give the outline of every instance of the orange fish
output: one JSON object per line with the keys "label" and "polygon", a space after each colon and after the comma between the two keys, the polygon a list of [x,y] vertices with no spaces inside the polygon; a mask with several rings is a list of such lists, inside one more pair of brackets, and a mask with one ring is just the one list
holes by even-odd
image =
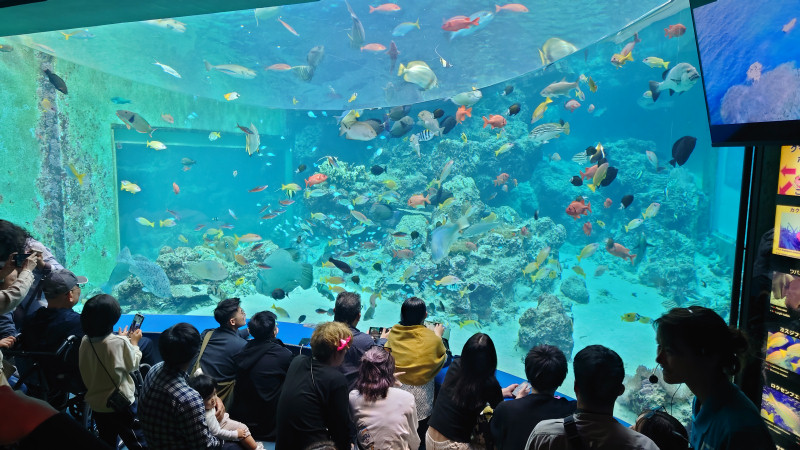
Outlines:
{"label": "orange fish", "polygon": [[191,166],[184,166],[183,169],[184,172],[186,172],[190,170],[191,170]]}
{"label": "orange fish", "polygon": [[587,236],[590,236],[592,231],[592,226],[591,222],[586,222],[583,226],[582,228],[584,232]]}
{"label": "orange fish", "polygon": [[605,208],[608,208],[612,206],[613,202],[610,198],[607,198],[603,203]]}
{"label": "orange fish", "polygon": [[598,166],[594,165],[596,166],[592,166],[585,169],[584,168],[585,172],[579,171],[582,180],[587,179],[591,179],[594,175],[598,168]]}
{"label": "orange fish", "polygon": [[501,115],[489,115],[489,117],[484,116],[482,117],[484,121],[483,128],[490,124],[492,129],[497,128],[503,128],[507,123],[505,118]]}
{"label": "orange fish", "polygon": [[165,122],[170,124],[174,124],[174,117],[169,114],[164,113],[161,115],[161,119]]}
{"label": "orange fish", "polygon": [[442,29],[446,31],[450,31],[454,32],[459,30],[468,28],[472,26],[479,26],[480,17],[476,17],[474,20],[470,20],[470,18],[465,16],[457,16],[448,20],[442,25]]}
{"label": "orange fish", "polygon": [[592,211],[590,202],[586,202],[582,197],[570,203],[570,204],[566,209],[566,213],[572,217],[576,220],[582,215],[587,215]]}
{"label": "orange fish", "polygon": [[530,230],[526,227],[528,226],[523,226],[519,231],[519,232],[522,237],[526,237],[530,235]]}
{"label": "orange fish", "polygon": [[306,187],[308,187],[325,182],[327,180],[327,176],[324,174],[320,173],[316,173],[305,180]]}
{"label": "orange fish", "polygon": [[493,182],[494,186],[498,186],[505,185],[505,184],[508,180],[510,176],[506,173],[501,173]]}
{"label": "orange fish", "polygon": [[296,201],[287,199],[288,200],[280,200],[279,203],[284,206],[287,206],[292,204]]}
{"label": "orange fish", "polygon": [[253,193],[256,192],[260,192],[264,190],[269,186],[267,185],[262,185],[253,188],[248,191],[249,192]]}
{"label": "orange fish", "polygon": [[277,63],[269,66],[265,68],[265,70],[284,71],[286,71],[291,70],[291,66],[287,64],[283,63]]}
{"label": "orange fish", "polygon": [[370,10],[369,13],[378,12],[393,12],[401,10],[400,6],[392,3],[387,3],[379,5],[378,7],[369,6]]}
{"label": "orange fish", "polygon": [[411,196],[407,202],[408,206],[415,208],[418,206],[423,206],[424,208],[425,203],[430,204],[430,199],[429,201],[430,194],[424,197],[420,194],[416,194]]}
{"label": "orange fish", "polygon": [[477,251],[477,245],[470,241],[466,241],[468,242],[465,242],[465,247],[471,251]]}
{"label": "orange fish", "polygon": [[299,37],[301,36],[289,25],[280,18],[276,19],[290,32],[296,36]]}
{"label": "orange fish", "polygon": [[458,123],[460,123],[464,121],[466,117],[471,117],[471,114],[472,108],[467,108],[463,105],[458,108],[458,109],[456,113],[456,119]]}
{"label": "orange fish", "polygon": [[359,49],[363,52],[364,50],[380,52],[386,50],[386,48],[384,45],[377,43],[371,43],[363,46]]}
{"label": "orange fish", "polygon": [[665,35],[669,40],[673,37],[679,37],[683,35],[686,31],[686,27],[680,23],[678,24],[670,25],[669,27],[664,29]]}
{"label": "orange fish", "polygon": [[172,188],[173,186],[173,190],[176,195],[180,193],[180,189],[178,185],[174,182],[173,181]]}
{"label": "orange fish", "polygon": [[508,10],[506,11],[525,13],[529,12],[528,8],[523,5],[516,3],[510,3],[503,6],[496,5],[496,14],[502,10]]}
{"label": "orange fish", "polygon": [[608,238],[606,245],[606,248],[609,253],[620,258],[625,259],[630,258],[632,264],[636,255],[634,254],[630,254],[630,250],[618,243],[615,243],[612,239]]}

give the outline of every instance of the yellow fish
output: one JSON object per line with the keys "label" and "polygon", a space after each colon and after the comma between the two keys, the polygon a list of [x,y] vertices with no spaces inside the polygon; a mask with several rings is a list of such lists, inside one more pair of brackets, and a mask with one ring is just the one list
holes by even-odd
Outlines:
{"label": "yellow fish", "polygon": [[247,265],[249,262],[245,257],[239,254],[235,254],[234,257],[235,261],[239,264],[243,266]]}
{"label": "yellow fish", "polygon": [[243,276],[242,276],[235,281],[235,285],[238,286],[242,285],[245,281],[245,277]]}
{"label": "yellow fish", "polygon": [[537,267],[540,267],[547,259],[549,255],[551,250],[551,246],[547,246],[543,248],[542,248],[538,254],[536,259]]}
{"label": "yellow fish", "polygon": [[277,316],[280,317],[285,318],[289,318],[289,314],[288,313],[284,308],[276,306],[273,302],[273,304],[271,308],[275,311]]}
{"label": "yellow fish", "polygon": [[136,220],[136,222],[144,226],[149,226],[154,228],[155,224],[155,223],[150,221],[145,218],[141,217],[138,217],[134,220]]}
{"label": "yellow fish", "polygon": [[181,234],[178,237],[179,240],[184,243],[188,243],[189,242],[187,238]]}
{"label": "yellow fish", "polygon": [[461,299],[464,295],[469,292],[468,286],[469,285],[465,286],[460,290],[458,291]]}
{"label": "yellow fish", "polygon": [[586,278],[586,275],[583,269],[579,266],[572,266],[573,271],[584,278]]}
{"label": "yellow fish", "polygon": [[550,271],[548,276],[549,276],[550,279],[555,279],[557,277],[557,273],[554,271]]}
{"label": "yellow fish", "polygon": [[630,322],[634,322],[638,321],[638,322],[647,324],[652,322],[651,318],[643,316],[637,313],[626,313],[621,316],[622,321]]}
{"label": "yellow fish", "polygon": [[510,142],[502,145],[499,149],[494,152],[496,158],[499,154],[502,154],[510,150],[514,145],[515,144]]}
{"label": "yellow fish", "polygon": [[448,275],[443,277],[443,278],[439,280],[435,280],[435,285],[438,286],[447,286],[461,282],[462,281],[458,278],[452,275]]}
{"label": "yellow fish", "polygon": [[396,189],[397,187],[397,183],[393,180],[389,179],[391,180],[385,180],[381,182],[388,188],[392,190]]}
{"label": "yellow fish", "polygon": [[141,188],[137,185],[126,180],[122,180],[121,183],[121,190],[123,190],[131,193],[134,194],[141,191]]}
{"label": "yellow fish", "polygon": [[339,286],[333,286],[329,285],[327,286],[329,290],[337,294],[345,291],[345,289]]}
{"label": "yellow fish", "polygon": [[546,111],[548,106],[553,101],[548,97],[546,97],[545,101],[544,101],[538,105],[533,114],[531,121],[533,123],[541,119]]}
{"label": "yellow fish", "polygon": [[241,96],[236,92],[232,92],[225,94],[224,97],[227,101],[235,100],[239,98]]}
{"label": "yellow fish", "polygon": [[590,77],[589,77],[587,82],[590,90],[593,93],[597,91],[597,86],[594,80]]}
{"label": "yellow fish", "polygon": [[52,110],[53,106],[51,101],[50,100],[45,98],[40,102],[41,110],[42,112],[46,112],[50,110]]}
{"label": "yellow fish", "polygon": [[596,222],[601,228],[605,228],[606,224],[602,221],[601,220],[597,220]]}
{"label": "yellow fish", "polygon": [[454,202],[455,198],[454,197],[450,197],[441,203],[439,205],[440,208],[444,208],[448,206]]}
{"label": "yellow fish", "polygon": [[295,192],[299,191],[302,189],[298,184],[294,183],[290,183],[288,184],[281,184],[281,186],[280,190],[284,191],[288,197],[292,197],[293,196]]}
{"label": "yellow fish", "polygon": [[83,183],[83,178],[85,177],[86,173],[80,174],[72,163],[69,163],[68,165],[70,169],[73,174],[77,179],[82,186]]}
{"label": "yellow fish", "polygon": [[211,132],[208,137],[210,141],[214,141],[220,138],[221,137],[221,133],[219,132]]}
{"label": "yellow fish", "polygon": [[478,329],[479,327],[480,330],[481,326],[478,321],[474,320],[466,320],[458,323],[460,328],[462,328],[469,325],[475,325]]}
{"label": "yellow fish", "polygon": [[466,144],[468,142],[468,138],[466,134],[462,132],[461,137],[463,143]]}
{"label": "yellow fish", "polygon": [[167,147],[166,145],[159,141],[146,141],[146,146],[153,149],[157,151],[166,149]]}
{"label": "yellow fish", "polygon": [[531,273],[538,268],[538,264],[535,262],[531,262],[526,265],[526,267],[522,269],[523,274],[526,275],[529,273]]}
{"label": "yellow fish", "polygon": [[159,220],[159,227],[172,227],[176,225],[175,219],[169,218],[164,220]]}
{"label": "yellow fish", "polygon": [[577,258],[577,259],[579,263],[581,259],[583,259],[587,258],[593,255],[599,247],[599,243],[593,243],[585,246],[581,251]]}
{"label": "yellow fish", "polygon": [[[336,266],[332,263],[328,261],[326,261],[322,263],[322,268],[335,268]],[[330,241],[329,244],[330,246]]]}
{"label": "yellow fish", "polygon": [[315,220],[319,220],[321,221],[325,219],[326,217],[327,216],[323,213],[317,212],[319,213],[311,213],[311,218]]}
{"label": "yellow fish", "polygon": [[349,102],[353,102],[357,97],[358,95],[355,91],[348,100],[348,104]]}
{"label": "yellow fish", "polygon": [[319,280],[322,282],[325,282],[336,285],[339,284],[344,284],[345,280],[341,277],[337,276],[330,276],[328,277],[323,277]]}
{"label": "yellow fish", "polygon": [[297,97],[292,97],[292,104],[295,105],[300,102],[295,98]]}
{"label": "yellow fish", "polygon": [[[342,239],[336,238],[329,241],[328,242],[328,246],[334,246],[342,244],[344,242]],[[330,267],[328,266],[322,265],[324,266],[322,267]],[[335,267],[335,266],[336,265],[332,266]]]}

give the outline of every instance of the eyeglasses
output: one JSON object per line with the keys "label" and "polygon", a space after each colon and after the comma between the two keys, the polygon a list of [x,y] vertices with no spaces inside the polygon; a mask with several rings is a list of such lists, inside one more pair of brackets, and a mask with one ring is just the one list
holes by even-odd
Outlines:
{"label": "eyeglasses", "polygon": [[387,353],[391,354],[392,352],[392,348],[390,347],[384,347],[386,346],[382,347]]}

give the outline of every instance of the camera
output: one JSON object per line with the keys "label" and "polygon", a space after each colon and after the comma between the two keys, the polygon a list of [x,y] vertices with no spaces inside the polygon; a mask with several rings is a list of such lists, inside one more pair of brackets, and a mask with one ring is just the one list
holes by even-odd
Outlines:
{"label": "camera", "polygon": [[382,327],[370,327],[369,330],[369,335],[376,341],[378,340],[385,329]]}
{"label": "camera", "polygon": [[[424,321],[424,326],[433,331],[436,325],[443,324],[441,325],[445,325],[440,322],[435,322],[427,321],[428,320]],[[449,342],[450,336],[450,328],[445,326],[442,338],[448,340]]]}
{"label": "camera", "polygon": [[32,254],[33,253],[29,253],[19,254],[19,253],[14,255],[14,260],[16,267],[23,267],[23,266],[25,262]]}
{"label": "camera", "polygon": [[136,330],[141,328],[142,323],[145,317],[141,314],[137,312],[134,316],[133,320],[129,328],[129,332],[132,332]]}

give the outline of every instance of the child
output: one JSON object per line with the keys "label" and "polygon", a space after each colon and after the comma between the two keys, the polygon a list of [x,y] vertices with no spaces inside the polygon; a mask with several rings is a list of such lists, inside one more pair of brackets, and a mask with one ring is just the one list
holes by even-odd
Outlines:
{"label": "child", "polygon": [[203,374],[199,374],[192,377],[189,382],[189,385],[198,392],[204,401],[206,412],[206,421],[210,432],[220,439],[230,441],[238,441],[241,446],[246,449],[257,450],[264,450],[263,445],[254,440],[245,424],[232,420],[227,412],[224,415],[223,419],[220,423],[216,417],[217,393],[215,380],[210,376]]}

